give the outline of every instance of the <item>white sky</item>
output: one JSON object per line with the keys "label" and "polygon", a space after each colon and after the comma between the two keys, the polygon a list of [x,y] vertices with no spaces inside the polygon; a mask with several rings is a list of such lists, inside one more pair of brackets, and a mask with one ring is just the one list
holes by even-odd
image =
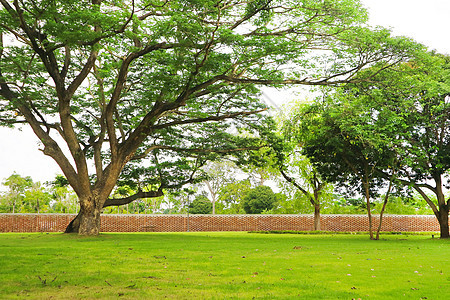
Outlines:
{"label": "white sky", "polygon": [[[450,54],[450,0],[360,0],[369,11],[370,15],[370,24],[392,28],[394,34],[408,36],[428,46],[430,50],[434,49],[441,53]],[[25,128],[21,131],[0,127],[0,182],[15,172],[23,176],[31,176],[33,180],[42,182],[53,180],[56,174],[62,174],[55,162],[38,150],[38,140],[29,129]]]}

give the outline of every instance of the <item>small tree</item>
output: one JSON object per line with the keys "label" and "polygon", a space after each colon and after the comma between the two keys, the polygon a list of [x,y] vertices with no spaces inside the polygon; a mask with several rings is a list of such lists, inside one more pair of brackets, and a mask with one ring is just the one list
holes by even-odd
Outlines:
{"label": "small tree", "polygon": [[8,212],[15,213],[17,212],[17,209],[21,207],[23,203],[22,203],[25,198],[25,191],[29,189],[33,186],[33,181],[31,177],[27,176],[28,177],[23,177],[18,174],[14,173],[6,179],[3,183],[4,186],[8,187],[8,191],[3,197],[4,205],[8,207]]}
{"label": "small tree", "polygon": [[219,192],[219,201],[223,206],[222,213],[237,214],[245,212],[242,207],[242,203],[244,198],[251,189],[251,185],[250,180],[246,179],[247,180],[241,180],[234,182],[228,184],[222,187]]}
{"label": "small tree", "polygon": [[206,186],[210,196],[211,196],[212,210],[212,214],[216,214],[216,203],[218,200],[221,189],[228,184],[235,181],[236,174],[238,171],[238,167],[231,161],[225,159],[220,161],[214,162],[210,162],[205,165],[202,170],[206,173],[206,179],[202,183]]}
{"label": "small tree", "polygon": [[213,206],[209,199],[206,196],[202,195],[198,195],[194,200],[189,206],[189,213],[194,214],[211,214],[213,210]]}
{"label": "small tree", "polygon": [[[384,177],[377,173],[378,169],[386,169],[395,165],[395,156],[386,143],[381,132],[376,130],[385,119],[378,116],[374,118],[373,111],[367,109],[356,99],[349,99],[337,93],[326,98],[325,104],[317,102],[303,107],[300,114],[297,132],[301,135],[304,142],[303,149],[305,155],[309,157],[322,177],[351,193],[356,192],[361,193],[365,197],[367,213],[369,220],[369,230],[370,238],[374,239],[373,232],[371,199],[376,196],[380,187],[385,183]],[[389,192],[392,187],[389,183]]]}
{"label": "small tree", "polygon": [[259,214],[265,211],[270,210],[274,207],[277,201],[276,195],[269,186],[257,186],[249,191],[243,199],[242,206],[246,213],[251,214]]}

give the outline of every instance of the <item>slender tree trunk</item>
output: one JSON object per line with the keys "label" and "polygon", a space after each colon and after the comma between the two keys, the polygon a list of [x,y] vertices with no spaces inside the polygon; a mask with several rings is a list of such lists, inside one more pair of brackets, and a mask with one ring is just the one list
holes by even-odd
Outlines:
{"label": "slender tree trunk", "polygon": [[381,230],[382,224],[383,215],[388,201],[388,196],[386,196],[384,200],[382,208],[380,212],[379,223],[379,225],[377,229],[376,236],[375,240],[379,240],[379,235]]}
{"label": "slender tree trunk", "polygon": [[373,234],[372,218],[370,202],[370,196],[368,183],[365,183],[364,185],[366,200],[367,211],[369,222],[369,231],[370,239],[372,240],[374,239]]}
{"label": "slender tree trunk", "polygon": [[314,230],[319,231],[321,230],[320,217],[320,204],[315,204],[314,207],[315,208],[314,213]]}
{"label": "slender tree trunk", "polygon": [[383,215],[389,198],[390,192],[392,188],[392,176],[389,183],[389,186],[385,196],[382,208],[380,212],[379,223],[379,225],[376,234],[376,240],[379,240],[379,235],[381,230],[382,224]]}

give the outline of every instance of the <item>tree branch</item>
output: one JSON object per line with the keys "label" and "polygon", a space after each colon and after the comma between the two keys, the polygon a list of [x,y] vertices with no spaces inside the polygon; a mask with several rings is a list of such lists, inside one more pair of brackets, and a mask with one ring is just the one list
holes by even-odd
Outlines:
{"label": "tree branch", "polygon": [[308,191],[307,191],[296,182],[293,178],[286,174],[282,168],[280,166],[279,170],[282,175],[285,179],[287,181],[293,185],[299,190],[306,196],[307,196],[310,202],[313,206],[315,205],[315,201]]}
{"label": "tree branch", "polygon": [[168,150],[180,152],[186,152],[206,154],[209,153],[218,153],[222,154],[227,153],[237,152],[249,150],[259,150],[262,146],[249,147],[245,147],[229,149],[214,149],[192,148],[184,148],[169,146],[159,145],[155,145],[146,149],[146,151],[142,154],[137,155],[133,156],[130,160],[138,160],[146,158],[149,153],[155,150]]}
{"label": "tree branch", "polygon": [[128,204],[138,199],[147,198],[153,198],[163,196],[164,194],[161,188],[157,190],[159,191],[151,191],[145,192],[140,190],[135,194],[127,197],[121,198],[113,198],[107,199],[103,205],[103,208],[111,206],[119,206]]}
{"label": "tree branch", "polygon": [[212,121],[221,121],[227,119],[234,118],[239,116],[243,116],[255,114],[263,112],[267,110],[268,109],[262,109],[260,110],[248,112],[239,112],[231,114],[218,116],[212,116],[204,118],[198,118],[194,119],[184,120],[175,121],[163,124],[152,126],[152,129],[156,129],[156,130],[174,126],[178,125],[182,125],[196,123],[202,123]]}

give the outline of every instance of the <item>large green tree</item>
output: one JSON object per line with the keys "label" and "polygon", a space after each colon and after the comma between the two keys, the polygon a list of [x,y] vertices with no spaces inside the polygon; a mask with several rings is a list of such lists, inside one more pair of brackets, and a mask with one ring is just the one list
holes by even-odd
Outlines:
{"label": "large green tree", "polygon": [[[449,238],[449,221],[450,199],[446,198],[445,191],[449,186],[448,173],[450,169],[450,57],[433,53],[424,53],[411,62],[399,65],[391,70],[378,74],[371,83],[355,85],[351,94],[359,94],[361,99],[366,99],[365,106],[385,117],[385,122],[376,131],[384,133],[385,140],[392,151],[396,153],[397,169],[396,181],[414,190],[421,195],[433,211],[440,225],[440,238]],[[386,170],[379,170],[380,174],[387,178],[389,177]],[[434,200],[429,194],[434,195]]]}
{"label": "large green tree", "polygon": [[[442,238],[449,238],[449,225],[448,221],[450,201],[445,195],[445,188],[448,184],[448,172],[450,168],[450,57],[420,51],[415,59],[379,73],[369,82],[348,85],[329,96],[325,104],[309,106],[307,110],[311,118],[303,118],[302,122],[308,124],[303,132],[307,137],[305,144],[305,150],[322,172],[335,181],[343,183],[351,187],[361,186],[360,192],[365,193],[369,210],[369,196],[377,192],[380,183],[384,182],[410,188],[420,194],[432,209],[440,225],[440,234]],[[428,195],[434,194],[435,200]],[[352,178],[358,180],[352,184]]]}
{"label": "large green tree", "polygon": [[[195,181],[196,172],[210,157],[210,153],[227,153],[261,146],[253,139],[230,134],[230,128],[255,134],[267,124],[258,95],[260,85],[279,86],[288,84],[325,85],[352,81],[356,73],[365,67],[377,65],[378,69],[386,68],[408,56],[412,44],[406,39],[392,39],[386,30],[373,31],[359,27],[366,18],[366,13],[357,0],[292,1],[288,0],[228,0],[224,1],[194,0],[135,0],[121,1],[83,0],[30,0],[16,1],[0,0],[0,119],[2,124],[28,123],[41,142],[42,152],[55,160],[79,198],[80,208],[78,216],[70,223],[66,231],[87,235],[97,235],[100,227],[100,214],[103,207],[126,204],[138,198],[161,196],[163,190]],[[137,194],[114,200],[109,197],[121,175],[137,183]]]}
{"label": "large green tree", "polygon": [[373,118],[373,111],[364,106],[357,99],[349,100],[338,95],[326,97],[325,103],[321,102],[305,105],[299,111],[295,118],[299,123],[295,122],[297,129],[295,134],[303,143],[303,153],[310,158],[319,174],[329,182],[335,183],[337,187],[342,187],[349,193],[361,193],[365,197],[369,223],[370,238],[373,239],[373,228],[371,212],[371,201],[385,181],[383,176],[378,173],[377,169],[386,169],[394,164],[395,156],[386,144],[384,136],[377,131],[383,118]]}

